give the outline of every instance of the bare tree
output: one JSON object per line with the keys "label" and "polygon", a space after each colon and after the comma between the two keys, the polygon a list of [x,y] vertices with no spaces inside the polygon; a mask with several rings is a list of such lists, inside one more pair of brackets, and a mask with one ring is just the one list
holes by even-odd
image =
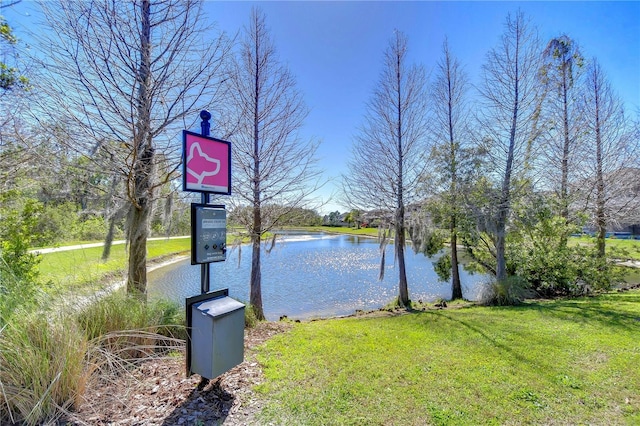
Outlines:
{"label": "bare tree", "polygon": [[539,113],[539,83],[538,76],[541,54],[536,34],[522,13],[518,12],[515,16],[507,16],[504,33],[497,47],[491,50],[482,69],[482,83],[479,89],[481,102],[478,114],[479,124],[486,150],[494,167],[494,178],[498,187],[493,202],[495,206],[495,216],[490,231],[493,235],[496,261],[496,278],[500,281],[506,279],[505,241],[511,206],[518,175],[523,176],[531,159],[534,143],[538,132],[536,124]]}
{"label": "bare tree", "polygon": [[[546,92],[545,101],[543,105],[544,115],[548,121],[548,130],[545,136],[546,144],[544,152],[547,176],[553,181],[557,175],[556,170],[560,171],[560,177],[559,188],[554,185],[558,193],[560,215],[568,222],[570,201],[569,184],[572,175],[574,182],[576,177],[575,165],[578,159],[580,137],[582,130],[580,101],[581,77],[584,59],[576,42],[565,35],[551,39],[543,53],[542,81],[546,86]],[[566,236],[562,243],[566,244]]]}
{"label": "bare tree", "polygon": [[[113,158],[115,162],[96,166],[120,172],[126,189],[126,201],[130,205],[127,232],[129,251],[127,291],[145,296],[146,292],[146,244],[149,231],[149,222],[158,186],[176,176],[179,160],[179,144],[175,143],[179,128],[187,127],[197,116],[196,112],[211,102],[218,92],[224,56],[231,47],[223,36],[211,40],[203,21],[200,0],[137,0],[129,2],[118,2],[105,0],[81,1],[43,2],[47,23],[53,30],[43,44],[50,54],[44,67],[48,72],[38,88],[56,103],[53,107],[76,133],[70,136],[70,145],[88,157],[102,149],[107,153],[100,158]],[[166,158],[172,158],[173,165],[166,174],[156,174],[158,162]]]}
{"label": "bare tree", "polygon": [[307,197],[316,189],[319,172],[315,166],[316,141],[302,139],[298,133],[308,113],[301,95],[297,90],[295,80],[289,69],[280,62],[268,29],[264,13],[258,9],[253,9],[228,81],[227,115],[224,121],[228,126],[227,133],[233,144],[233,163],[234,171],[233,190],[235,207],[240,210],[244,206],[250,206],[251,214],[238,216],[250,235],[252,246],[252,262],[250,280],[250,302],[258,319],[264,319],[261,289],[261,238],[276,226],[292,211],[308,204]]}
{"label": "bare tree", "polygon": [[425,164],[425,143],[427,127],[426,73],[422,67],[408,64],[407,38],[403,33],[396,31],[384,54],[384,65],[379,81],[367,106],[363,124],[356,136],[348,165],[349,170],[343,181],[345,195],[353,207],[361,210],[382,209],[394,212],[395,245],[399,278],[399,304],[406,307],[409,303],[409,298],[404,256],[406,227],[405,222],[405,206],[417,199],[419,183]]}
{"label": "bare tree", "polygon": [[452,56],[446,39],[442,48],[442,56],[437,65],[435,78],[431,92],[434,113],[433,117],[432,134],[434,140],[432,153],[434,168],[436,172],[436,182],[443,201],[442,206],[446,212],[442,220],[449,226],[451,253],[452,291],[452,299],[459,299],[463,298],[459,269],[457,245],[458,241],[458,220],[461,213],[460,186],[460,181],[468,151],[469,135],[467,121],[469,114],[468,105],[465,98],[468,90],[468,82],[467,77],[458,60]]}
{"label": "bare tree", "polygon": [[621,215],[637,208],[639,191],[638,182],[640,175],[637,169],[628,169],[623,166],[637,154],[637,136],[626,119],[620,98],[614,93],[610,84],[597,60],[593,59],[589,65],[586,74],[585,113],[585,122],[587,130],[587,154],[583,168],[587,174],[582,182],[584,202],[594,211],[593,216],[596,228],[598,257],[605,258],[605,240],[607,225],[615,223],[616,219]]}

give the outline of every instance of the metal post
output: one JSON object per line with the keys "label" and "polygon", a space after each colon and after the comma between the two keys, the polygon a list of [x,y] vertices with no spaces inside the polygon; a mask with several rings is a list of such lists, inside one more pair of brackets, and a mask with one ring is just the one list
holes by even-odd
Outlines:
{"label": "metal post", "polygon": [[[209,293],[210,288],[210,263],[205,263],[201,265],[201,294]],[[211,114],[207,110],[203,110],[200,112],[201,124],[201,134],[204,136],[210,136],[210,125],[209,121],[211,118]],[[210,204],[210,193],[202,193],[201,200],[201,204]]]}

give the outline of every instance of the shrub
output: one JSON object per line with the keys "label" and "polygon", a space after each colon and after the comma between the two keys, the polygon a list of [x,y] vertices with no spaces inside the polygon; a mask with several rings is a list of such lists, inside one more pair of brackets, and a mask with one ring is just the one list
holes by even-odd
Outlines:
{"label": "shrub", "polygon": [[78,208],[76,204],[72,202],[66,202],[59,204],[50,204],[42,205],[42,210],[37,222],[34,227],[34,238],[32,242],[34,247],[42,247],[59,243],[72,238],[73,231],[77,225],[78,219]]}
{"label": "shrub", "polygon": [[[73,228],[71,238],[66,238],[69,239],[84,241],[100,240],[104,239],[107,232],[107,223],[102,217],[96,216],[88,216],[83,220],[77,222]],[[120,236],[119,228],[115,233]]]}
{"label": "shrub", "polygon": [[507,268],[510,275],[516,275],[527,281],[530,288],[540,296],[549,297],[560,295],[578,295],[590,290],[607,290],[622,280],[622,276],[618,271],[611,259],[603,259],[598,256],[594,247],[572,246],[567,244],[569,236],[580,228],[573,224],[568,224],[565,218],[554,215],[547,205],[537,207],[530,216],[518,218],[516,232],[512,232],[508,241],[508,257]]}
{"label": "shrub", "polygon": [[34,305],[41,285],[38,279],[38,271],[37,266],[40,261],[40,257],[28,252],[32,242],[33,231],[41,208],[41,204],[34,202],[28,202],[20,209],[9,209],[2,212],[2,221],[0,221],[0,327],[8,321],[14,311],[18,308]]}
{"label": "shrub", "polygon": [[530,287],[527,281],[517,276],[511,276],[501,281],[494,280],[485,285],[480,295],[479,300],[481,304],[497,306],[507,306],[516,305],[522,303],[525,299],[533,297],[535,293]]}

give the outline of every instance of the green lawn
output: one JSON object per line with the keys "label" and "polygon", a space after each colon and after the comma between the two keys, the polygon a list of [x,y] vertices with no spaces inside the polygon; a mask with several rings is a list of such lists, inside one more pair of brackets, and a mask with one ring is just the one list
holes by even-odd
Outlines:
{"label": "green lawn", "polygon": [[640,425],[640,290],[623,293],[613,293],[590,298],[529,303],[519,307],[477,307],[419,312],[390,317],[339,319],[296,324],[290,332],[271,339],[259,351],[259,360],[264,366],[266,381],[257,389],[268,402],[260,418],[266,423],[312,425],[337,424],[396,425],[565,424]]}
{"label": "green lawn", "polygon": [[[605,247],[608,252],[615,251],[615,257],[629,259],[640,260],[640,240],[607,238],[605,241]],[[597,240],[593,237],[588,237],[574,237],[569,240],[571,244],[595,245]]]}
{"label": "green lawn", "polygon": [[[106,262],[101,261],[102,247],[96,247],[65,251],[42,254],[39,269],[42,278],[46,281],[50,280],[55,284],[64,287],[82,286],[94,283],[106,277],[120,273],[126,269],[127,253],[124,243],[112,246],[110,259]],[[155,240],[147,242],[147,252],[148,260],[164,256],[178,254],[189,254],[191,245],[190,238],[183,239]]]}
{"label": "green lawn", "polygon": [[311,227],[297,227],[293,228],[307,231],[318,232],[336,233],[343,234],[363,235],[378,236],[378,228],[363,228],[357,229],[349,227],[339,227],[317,226]]}

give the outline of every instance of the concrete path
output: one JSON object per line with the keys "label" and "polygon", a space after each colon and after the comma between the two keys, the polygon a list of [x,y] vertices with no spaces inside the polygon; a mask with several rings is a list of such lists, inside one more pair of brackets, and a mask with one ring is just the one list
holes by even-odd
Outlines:
{"label": "concrete path", "polygon": [[[57,247],[45,248],[30,250],[31,253],[41,254],[81,249],[97,247],[102,247],[104,244],[104,242],[98,242],[96,243],[91,243],[75,245]],[[179,239],[190,238],[190,236],[177,236],[168,238],[164,237],[159,237],[149,238],[148,241],[162,240],[171,239]],[[112,245],[120,245],[125,243],[125,240],[117,240],[112,242]]]}

